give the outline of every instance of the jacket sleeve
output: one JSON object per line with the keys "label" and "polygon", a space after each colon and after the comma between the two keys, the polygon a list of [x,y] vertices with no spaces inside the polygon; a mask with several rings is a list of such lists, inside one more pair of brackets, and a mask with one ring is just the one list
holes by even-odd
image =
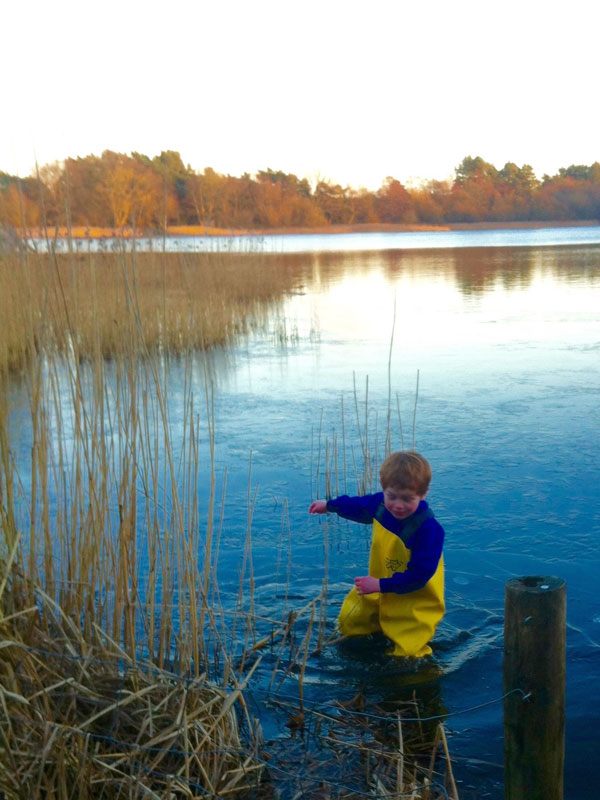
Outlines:
{"label": "jacket sleeve", "polygon": [[353,497],[343,496],[327,501],[327,511],[335,513],[339,516],[352,521],[365,524],[369,524],[373,521],[376,509],[380,503],[382,498],[381,494]]}
{"label": "jacket sleeve", "polygon": [[389,578],[380,578],[380,589],[382,593],[394,592],[400,594],[413,592],[423,588],[436,572],[442,553],[444,534],[443,527],[432,517],[425,521],[409,542],[407,543],[411,551],[411,558],[404,572],[395,573]]}

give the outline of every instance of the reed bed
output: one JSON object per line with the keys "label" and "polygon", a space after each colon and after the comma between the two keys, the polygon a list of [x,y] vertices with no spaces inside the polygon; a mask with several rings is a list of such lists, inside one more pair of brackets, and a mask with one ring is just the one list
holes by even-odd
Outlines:
{"label": "reed bed", "polygon": [[[6,321],[0,356],[0,752],[0,795],[9,798],[91,798],[264,797],[275,791],[286,756],[270,755],[261,744],[260,723],[249,714],[245,693],[253,674],[275,699],[287,680],[297,686],[297,710],[289,713],[288,729],[300,738],[317,724],[304,698],[305,674],[323,647],[331,645],[327,622],[327,585],[299,610],[284,606],[282,618],[261,616],[255,612],[251,530],[256,494],[249,471],[246,526],[237,596],[224,604],[217,579],[228,475],[216,473],[214,398],[206,349],[264,325],[271,305],[295,286],[296,272],[269,258],[135,254],[124,249],[118,254],[54,254],[20,250],[0,256],[0,307]],[[387,758],[381,739],[358,725],[348,709],[342,709],[321,741],[337,758],[343,738],[353,738],[353,773],[363,772],[369,794],[436,800],[433,775],[397,766],[405,746],[394,743]],[[364,483],[372,479],[372,442],[367,397],[355,472]],[[170,402],[170,359],[178,357],[185,377],[175,412]],[[362,796],[331,779],[332,761],[318,781],[335,797]],[[326,481],[333,481],[339,446],[326,444],[322,462]],[[10,402],[15,393],[26,396],[26,425],[18,428]],[[426,736],[418,746],[436,756],[441,742]]]}
{"label": "reed bed", "polygon": [[297,273],[290,262],[262,256],[230,253],[136,253],[123,247],[118,253],[96,252],[78,253],[32,252],[23,248],[0,253],[0,312],[4,327],[0,345],[0,370],[18,370],[38,355],[51,353],[74,354],[81,358],[108,357],[159,352],[181,355],[192,350],[202,350],[233,341],[237,335],[264,327],[268,308],[297,286]]}

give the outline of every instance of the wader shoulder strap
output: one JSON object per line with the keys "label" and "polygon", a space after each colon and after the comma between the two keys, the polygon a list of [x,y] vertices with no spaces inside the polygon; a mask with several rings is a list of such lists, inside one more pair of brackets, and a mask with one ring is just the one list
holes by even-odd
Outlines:
{"label": "wader shoulder strap", "polygon": [[[422,525],[427,520],[435,516],[429,507],[420,511],[418,511],[405,521],[401,531],[392,531],[396,535],[406,544],[406,543]],[[382,520],[386,509],[382,501],[376,509],[374,518],[384,527]]]}

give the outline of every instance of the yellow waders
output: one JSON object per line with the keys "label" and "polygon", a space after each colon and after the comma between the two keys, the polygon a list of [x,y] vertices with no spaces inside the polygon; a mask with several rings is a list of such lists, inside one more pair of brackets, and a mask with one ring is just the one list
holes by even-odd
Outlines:
{"label": "yellow waders", "polygon": [[[381,632],[394,642],[394,647],[390,655],[420,657],[432,653],[428,644],[445,612],[444,595],[444,569],[442,557],[433,576],[423,588],[406,594],[388,593],[376,593],[360,596],[354,587],[345,598],[338,620],[338,628],[343,636],[354,636]],[[411,552],[399,537],[386,529],[375,518],[374,522],[368,574],[377,578],[390,577],[395,573],[405,571],[411,557]]]}

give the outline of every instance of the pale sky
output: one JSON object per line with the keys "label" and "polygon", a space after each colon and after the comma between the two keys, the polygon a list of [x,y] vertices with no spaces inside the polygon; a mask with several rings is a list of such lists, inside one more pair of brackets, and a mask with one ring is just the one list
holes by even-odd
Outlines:
{"label": "pale sky", "polygon": [[447,178],[466,155],[479,155],[500,169],[506,161],[531,164],[539,178],[571,164],[590,164],[600,159],[597,43],[600,6],[596,0],[394,0],[246,0],[237,3],[230,0],[105,0],[93,4],[87,0],[21,0],[2,4],[0,170],[25,177],[38,164],[110,150],[128,153],[136,150],[152,157],[167,149],[179,151],[185,163],[201,172],[206,166],[233,175],[269,168],[376,190],[388,174],[404,182],[417,178]]}

